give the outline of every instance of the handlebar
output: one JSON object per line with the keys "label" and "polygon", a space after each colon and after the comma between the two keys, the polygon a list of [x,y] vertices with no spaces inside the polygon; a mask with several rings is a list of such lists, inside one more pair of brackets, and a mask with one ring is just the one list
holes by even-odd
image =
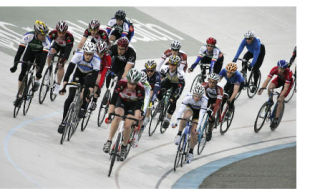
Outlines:
{"label": "handlebar", "polygon": [[73,86],[79,88],[81,87],[81,84],[76,82],[72,82],[68,83],[64,86]]}
{"label": "handlebar", "polygon": [[22,61],[18,61],[14,62],[15,64],[22,63],[29,65],[33,65],[37,66],[37,64],[35,63]]}
{"label": "handlebar", "polygon": [[123,119],[123,120],[127,119],[132,120],[136,122],[136,127],[138,125],[139,121],[139,120],[135,118],[129,117],[126,115],[121,116],[123,115],[119,115],[115,113],[110,113],[110,117],[115,116],[117,116]]}
{"label": "handlebar", "polygon": [[248,60],[240,58],[238,58],[238,60],[243,62],[246,63],[248,64],[246,65],[250,65],[251,64]]}
{"label": "handlebar", "polygon": [[200,67],[207,69],[210,69],[211,64],[200,64]]}

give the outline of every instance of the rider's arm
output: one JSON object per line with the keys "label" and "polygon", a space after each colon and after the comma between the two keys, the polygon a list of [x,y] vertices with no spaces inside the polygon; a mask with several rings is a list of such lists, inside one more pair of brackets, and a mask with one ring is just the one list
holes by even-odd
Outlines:
{"label": "rider's arm", "polygon": [[197,55],[197,58],[193,64],[191,65],[191,69],[194,69],[198,64],[202,58],[203,57],[199,55],[198,57]]}
{"label": "rider's arm", "polygon": [[186,107],[185,101],[189,98],[186,96],[183,101],[181,105],[180,106],[179,110],[176,116],[176,124],[179,124],[180,120],[178,120],[178,118],[182,118],[183,112],[185,111]]}
{"label": "rider's arm", "polygon": [[161,87],[160,84],[161,80],[160,79],[160,74],[154,73],[157,74],[156,77],[156,82],[154,86],[152,100],[153,102],[155,100],[158,93]]}
{"label": "rider's arm", "polygon": [[260,52],[261,43],[259,39],[255,39],[255,40],[254,44],[253,42],[254,46],[253,59],[251,65],[250,64],[251,68],[254,67],[255,64],[259,56]]}
{"label": "rider's arm", "polygon": [[149,83],[147,81],[144,85],[145,92],[145,96],[143,106],[143,111],[145,115],[147,110],[147,109],[149,105],[150,95],[151,87]]}
{"label": "rider's arm", "polygon": [[263,83],[261,87],[261,88],[265,89],[270,81],[271,79],[272,78],[268,76]]}
{"label": "rider's arm", "polygon": [[124,37],[128,35],[129,31],[129,24],[126,22],[124,22],[123,25],[123,30],[121,36],[122,37]]}
{"label": "rider's arm", "polygon": [[214,65],[219,57],[219,55],[220,51],[216,48],[212,49],[215,50],[213,52],[213,56],[211,60],[210,66],[210,70],[209,70],[211,74],[213,69],[214,69]]}
{"label": "rider's arm", "polygon": [[25,46],[23,45],[19,45],[19,47],[15,56],[14,61],[15,63],[19,61],[25,49]]}
{"label": "rider's arm", "polygon": [[246,43],[246,41],[247,40],[243,39],[242,42],[241,42],[236,54],[233,60],[233,62],[236,62],[239,56],[243,50]]}
{"label": "rider's arm", "polygon": [[129,62],[128,62],[125,67],[124,72],[122,76],[122,78],[125,78],[128,72],[134,65],[135,64],[133,64]]}
{"label": "rider's arm", "polygon": [[233,100],[236,96],[238,92],[240,87],[240,83],[236,83],[235,85],[234,83],[234,87],[233,92],[230,98],[230,100]]}
{"label": "rider's arm", "polygon": [[165,61],[166,60],[166,56],[164,54],[161,58],[160,63],[157,65],[156,70],[156,71],[160,71],[161,67]]}
{"label": "rider's arm", "polygon": [[64,83],[67,83],[69,80],[70,76],[73,72],[76,65],[75,63],[71,62],[70,62],[64,77]]}

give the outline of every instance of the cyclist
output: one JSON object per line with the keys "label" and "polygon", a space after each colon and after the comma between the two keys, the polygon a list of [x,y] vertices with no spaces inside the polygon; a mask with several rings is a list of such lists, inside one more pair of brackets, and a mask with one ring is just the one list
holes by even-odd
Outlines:
{"label": "cyclist", "polygon": [[[289,68],[288,62],[284,60],[280,60],[277,62],[277,66],[273,67],[270,72],[268,76],[261,87],[258,92],[258,95],[261,95],[263,91],[267,86],[274,75],[278,76],[277,77],[271,81],[271,83],[268,88],[268,94],[270,95],[271,91],[276,88],[282,87],[282,89],[279,97],[278,98],[278,103],[276,115],[274,120],[270,127],[273,128],[277,126],[279,122],[278,121],[280,115],[280,111],[282,110],[284,98],[288,95],[293,85],[292,71]],[[273,99],[270,104],[271,105],[273,105]]]}
{"label": "cyclist", "polygon": [[223,92],[224,94],[222,87],[218,86],[217,84],[220,80],[221,79],[219,74],[213,73],[210,74],[208,74],[208,82],[206,82],[202,84],[205,88],[206,92],[206,96],[208,97],[208,108],[210,108],[214,111],[210,112],[209,113],[209,126],[206,138],[207,141],[210,141],[212,136],[212,132],[213,124],[214,126],[216,120],[220,120],[215,118],[215,117],[217,113],[220,108],[223,96]]}
{"label": "cyclist", "polygon": [[[237,64],[232,62],[227,65],[226,68],[222,69],[219,75],[227,80],[227,82],[224,87],[224,92],[228,94],[229,98],[228,97],[227,104],[229,105],[229,109],[226,115],[229,119],[231,115],[234,108],[234,104],[235,98],[238,92],[241,91],[244,85],[244,79],[240,72],[238,71],[237,70]],[[224,102],[222,102],[222,105],[221,108],[224,104]]]}
{"label": "cyclist", "polygon": [[[143,85],[139,82],[141,77],[140,72],[134,68],[129,70],[126,79],[122,79],[118,81],[117,85],[111,99],[111,103],[115,105],[115,113],[122,116],[126,115],[129,117],[134,118],[141,121],[141,109],[143,104],[145,93]],[[124,161],[124,157],[128,149],[126,148],[130,135],[131,128],[134,122],[133,120],[125,119],[123,130],[123,140],[121,146],[120,156],[120,160]],[[112,142],[112,139],[118,128],[121,118],[116,115],[112,121],[109,136],[106,143],[104,144],[103,149],[104,153],[109,153]]]}
{"label": "cyclist", "polygon": [[[98,74],[100,70],[100,58],[95,54],[96,50],[96,45],[91,42],[86,42],[83,48],[83,51],[76,52],[70,62],[64,77],[63,87],[59,93],[63,96],[66,92],[66,84],[68,83],[70,75],[73,73],[75,67],[76,67],[75,74],[74,72],[72,81],[75,82],[80,83],[82,86],[85,85],[83,92],[82,90],[83,103],[78,114],[79,118],[83,118],[85,116],[86,108],[90,99],[90,94],[92,94],[93,90]],[[60,124],[57,132],[62,133],[65,126],[63,121],[68,111],[69,107],[73,100],[76,92],[76,88],[70,88],[69,94],[64,104],[63,118],[61,124]]]}
{"label": "cyclist", "polygon": [[[188,71],[189,73],[193,71],[196,66],[197,66],[199,62],[203,64],[210,64],[209,74],[213,72],[218,74],[221,70],[223,64],[224,56],[220,49],[216,46],[217,41],[213,37],[209,37],[206,41],[206,45],[203,45],[200,49],[199,54],[196,60],[189,69]],[[202,66],[201,68],[202,76],[202,80],[203,82],[206,74],[206,68],[205,70]]]}
{"label": "cyclist", "polygon": [[90,41],[94,43],[96,43],[100,40],[106,41],[108,45],[110,44],[107,32],[104,30],[100,28],[100,23],[98,20],[94,19],[89,22],[88,27],[84,32],[83,36],[77,47],[77,51],[81,50],[81,49],[86,41],[90,35],[92,37]]}
{"label": "cyclist", "polygon": [[289,63],[288,64],[289,69],[294,61],[295,61],[297,51],[296,53],[296,45],[294,49],[294,50],[290,59]]}
{"label": "cyclist", "polygon": [[[182,104],[179,110],[177,115],[177,122],[172,124],[172,127],[175,128],[178,124],[180,120],[178,120],[183,114],[183,118],[188,119],[192,116],[192,121],[197,123],[198,124],[192,124],[191,133],[191,143],[190,148],[187,159],[187,163],[191,162],[193,158],[193,149],[194,147],[197,143],[197,137],[198,133],[197,130],[199,130],[200,126],[201,123],[197,122],[201,122],[204,114],[207,111],[208,99],[204,94],[205,94],[205,89],[201,84],[197,84],[193,90],[192,93],[188,93],[184,99],[183,98]],[[182,132],[186,125],[186,121],[182,120],[181,119],[177,136],[175,138],[175,144],[178,145],[181,139]]]}
{"label": "cyclist", "polygon": [[185,81],[182,73],[178,71],[177,67],[180,65],[181,60],[179,56],[174,55],[169,57],[168,64],[169,62],[169,67],[167,67],[161,70],[162,79],[160,84],[161,88],[161,89],[157,97],[160,102],[168,89],[173,88],[169,100],[170,104],[167,113],[166,117],[164,119],[163,123],[163,127],[164,129],[168,128],[169,124],[170,124],[170,120],[176,108],[176,103],[178,99],[182,92],[185,85]]}
{"label": "cyclist", "polygon": [[111,58],[109,54],[107,53],[108,49],[108,47],[107,43],[102,40],[99,40],[96,45],[97,49],[97,53],[101,60],[100,72],[99,72],[94,89],[94,94],[91,107],[90,109],[94,111],[97,105],[97,100],[100,95],[101,91],[101,89],[103,85],[107,71],[110,69],[111,63]]}
{"label": "cyclist", "polygon": [[156,63],[154,60],[150,60],[145,63],[145,69],[143,70],[141,70],[147,74],[147,79],[149,83],[151,86],[151,90],[150,95],[151,95],[150,99],[150,103],[145,114],[144,127],[150,120],[151,108],[159,92],[160,88],[160,84],[161,80],[160,77],[161,77],[159,72],[156,71],[157,64]]}
{"label": "cyclist", "polygon": [[[111,78],[115,75],[117,75],[119,81],[121,78],[125,78],[129,70],[134,67],[135,62],[136,58],[136,54],[135,50],[131,47],[129,45],[129,41],[126,36],[121,38],[119,38],[116,45],[111,46],[109,53],[112,59],[112,62],[110,70],[106,77],[106,86],[108,89],[110,84]],[[108,112],[107,117],[105,120],[106,124],[111,122],[109,116],[110,113],[114,112],[114,106],[115,105],[111,104],[108,109]]]}
{"label": "cyclist", "polygon": [[[181,60],[179,68],[178,67],[179,72],[184,73],[187,69],[187,54],[181,50],[181,44],[179,41],[175,40],[170,44],[171,48],[167,49],[162,56],[161,59],[160,63],[157,66],[157,71],[160,71],[162,66],[166,59],[173,55],[179,56]],[[168,65],[168,62],[165,64]]]}
{"label": "cyclist", "polygon": [[[27,32],[23,37],[16,54],[14,60],[14,65],[9,69],[13,73],[16,71],[18,63],[23,53],[22,61],[27,62],[35,62],[37,65],[36,79],[34,84],[33,91],[37,91],[40,85],[40,80],[42,76],[42,71],[46,61],[46,59],[50,45],[51,40],[47,35],[49,30],[46,24],[40,20],[36,20],[34,24],[34,31]],[[28,71],[28,66],[26,63],[22,63],[22,67],[18,79],[18,90],[22,83],[24,77]],[[22,103],[22,98],[18,96],[16,100],[13,102],[16,107]]]}
{"label": "cyclist", "polygon": [[263,62],[265,54],[265,48],[264,44],[262,44],[259,38],[255,36],[255,35],[252,31],[248,31],[248,32],[244,34],[244,38],[241,43],[235,56],[232,62],[236,62],[239,56],[243,50],[246,45],[247,50],[248,50],[243,57],[243,59],[249,60],[249,59],[253,58],[252,62],[249,67],[245,66],[245,62],[242,62],[242,71],[241,71],[243,75],[246,75],[247,71],[248,68],[250,70],[248,71],[253,71],[254,75],[254,85],[251,90],[251,93],[255,92],[259,76],[259,70]]}
{"label": "cyclist", "polygon": [[[73,35],[68,31],[68,24],[64,21],[59,21],[56,25],[56,29],[52,30],[49,34],[49,38],[54,41],[53,42],[50,49],[49,54],[47,58],[47,63],[49,67],[50,67],[52,59],[54,55],[55,54],[60,52],[60,56],[62,56],[63,57],[58,59],[57,68],[58,68],[57,75],[57,80],[55,84],[53,93],[56,95],[60,94],[59,93],[60,86],[64,73],[64,65],[65,63],[68,59],[71,51],[73,47],[74,40]],[[52,72],[52,67],[51,70]]]}
{"label": "cyclist", "polygon": [[117,40],[121,37],[127,37],[129,41],[130,41],[134,33],[134,29],[132,23],[126,20],[126,14],[124,10],[118,10],[115,14],[115,16],[108,22],[106,30],[110,37],[110,41],[113,42]]}

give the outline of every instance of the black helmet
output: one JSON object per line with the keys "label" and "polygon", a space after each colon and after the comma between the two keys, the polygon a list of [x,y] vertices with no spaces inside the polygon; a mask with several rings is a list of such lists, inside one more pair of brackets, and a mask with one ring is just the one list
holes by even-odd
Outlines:
{"label": "black helmet", "polygon": [[126,14],[124,10],[118,10],[115,14],[115,18],[120,20],[124,20],[126,16]]}

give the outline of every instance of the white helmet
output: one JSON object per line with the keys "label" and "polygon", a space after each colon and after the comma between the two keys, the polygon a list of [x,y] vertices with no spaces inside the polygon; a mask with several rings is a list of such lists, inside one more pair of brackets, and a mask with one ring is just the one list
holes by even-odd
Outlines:
{"label": "white helmet", "polygon": [[147,76],[146,72],[142,71],[141,70],[141,75],[140,82],[143,84],[145,84],[147,80]]}
{"label": "white helmet", "polygon": [[219,81],[220,79],[220,75],[215,73],[210,73],[212,74],[208,74],[208,79],[213,79],[211,80]]}
{"label": "white helmet", "polygon": [[94,43],[90,42],[86,42],[83,47],[83,51],[87,53],[95,53],[96,51],[96,45]]}
{"label": "white helmet", "polygon": [[196,84],[196,85],[192,91],[193,95],[196,95],[194,94],[201,96],[202,97],[205,91],[205,88],[200,84]]}
{"label": "white helmet", "polygon": [[139,82],[141,77],[141,73],[135,68],[131,68],[128,72],[128,74],[126,76],[127,80],[132,83],[137,83]]}
{"label": "white helmet", "polygon": [[250,38],[256,37],[255,36],[255,34],[251,31],[250,30],[244,34],[244,38],[247,38],[245,39]]}
{"label": "white helmet", "polygon": [[100,52],[100,54],[107,51],[108,47],[108,45],[105,41],[101,40],[99,40],[96,44],[97,50],[99,54]]}
{"label": "white helmet", "polygon": [[171,45],[171,49],[178,50],[181,48],[181,43],[179,41],[175,40],[171,43],[170,47]]}

